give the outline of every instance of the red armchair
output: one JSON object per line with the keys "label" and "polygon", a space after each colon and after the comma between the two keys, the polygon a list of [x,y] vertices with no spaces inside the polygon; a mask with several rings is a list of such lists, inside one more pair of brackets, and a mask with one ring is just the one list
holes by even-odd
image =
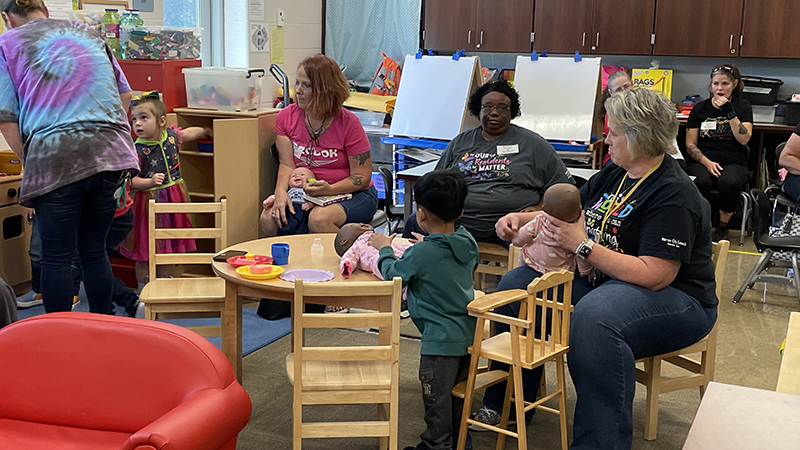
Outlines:
{"label": "red armchair", "polygon": [[252,408],[249,396],[235,378],[229,361],[215,346],[194,332],[166,323],[84,313],[65,312],[42,315],[17,322],[0,330],[0,449],[29,450],[101,450],[235,450],[238,434],[249,420]]}

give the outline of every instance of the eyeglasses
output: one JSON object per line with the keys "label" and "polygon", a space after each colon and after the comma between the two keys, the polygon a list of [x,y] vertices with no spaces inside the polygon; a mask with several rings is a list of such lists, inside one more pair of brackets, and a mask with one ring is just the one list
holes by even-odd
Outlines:
{"label": "eyeglasses", "polygon": [[712,72],[713,73],[715,73],[721,71],[725,71],[730,73],[733,74],[733,68],[730,66],[725,65],[722,65],[715,67]]}
{"label": "eyeglasses", "polygon": [[482,113],[489,114],[495,109],[499,114],[505,114],[510,112],[510,107],[506,105],[492,105],[486,104],[481,106]]}

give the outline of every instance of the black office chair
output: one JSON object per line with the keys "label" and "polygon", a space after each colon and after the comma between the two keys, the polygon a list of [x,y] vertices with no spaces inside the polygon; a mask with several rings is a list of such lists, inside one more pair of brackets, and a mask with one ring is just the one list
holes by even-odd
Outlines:
{"label": "black office chair", "polygon": [[[780,206],[787,208],[793,208],[796,201],[782,191],[782,186],[783,182],[779,178],[770,180],[770,185],[765,190],[765,191],[769,197],[774,199],[773,212]],[[783,150],[787,142],[783,142],[776,147],[775,154],[774,169],[775,173],[782,168],[781,167],[778,161]]]}
{"label": "black office chair", "polygon": [[381,175],[384,183],[385,205],[385,212],[388,218],[390,228],[388,233],[393,233],[398,231],[402,231],[404,226],[404,214],[403,207],[395,204],[393,192],[394,184],[393,175],[391,169],[386,166],[381,166],[379,169]]}
{"label": "black office chair", "polygon": [[[757,249],[761,252],[761,256],[733,298],[733,303],[738,303],[746,290],[753,287],[756,282],[774,283],[792,286],[798,291],[798,299],[800,303],[800,272],[799,268],[800,250],[800,237],[772,237],[769,233],[769,228],[772,223],[772,205],[770,199],[764,191],[758,189],[754,189],[749,192],[754,201],[754,214],[752,214],[755,224],[753,238]],[[795,277],[766,273],[769,268],[794,269]],[[791,261],[777,259],[773,256],[777,252],[791,252]],[[767,300],[763,296],[762,301]]]}

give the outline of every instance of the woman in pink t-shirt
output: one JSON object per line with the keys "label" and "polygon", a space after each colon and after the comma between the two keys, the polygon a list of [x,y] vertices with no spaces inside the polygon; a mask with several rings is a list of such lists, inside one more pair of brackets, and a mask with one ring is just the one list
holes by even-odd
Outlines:
{"label": "woman in pink t-shirt", "polygon": [[[349,85],[335,61],[323,54],[306,58],[298,67],[295,86],[295,103],[285,108],[278,114],[276,126],[276,144],[280,161],[275,189],[275,201],[272,207],[263,209],[260,222],[262,230],[266,236],[293,234],[305,232],[318,233],[335,233],[342,224],[356,222],[369,222],[377,208],[377,192],[371,182],[372,162],[368,139],[357,117],[342,107],[349,94]],[[323,207],[316,207],[307,213],[294,206],[287,193],[290,174],[295,167],[308,167],[314,172],[316,180],[307,184],[304,189],[307,194],[315,196],[328,196],[340,194],[352,194],[352,199]]]}

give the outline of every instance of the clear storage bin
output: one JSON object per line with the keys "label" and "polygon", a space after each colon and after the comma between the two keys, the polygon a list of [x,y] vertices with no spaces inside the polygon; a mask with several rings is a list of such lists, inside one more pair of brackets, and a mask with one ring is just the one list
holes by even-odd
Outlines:
{"label": "clear storage bin", "polygon": [[101,20],[104,14],[104,10],[100,9],[96,10],[71,10],[67,12],[69,19],[86,24],[89,28],[101,33],[102,27]]}
{"label": "clear storage bin", "polygon": [[121,34],[129,39],[120,41],[126,59],[163,60],[186,59],[201,59],[201,43],[203,28],[185,28],[142,26],[121,26]]}
{"label": "clear storage bin", "polygon": [[229,68],[215,67],[199,67],[197,68],[185,68],[181,70],[185,77],[188,107],[192,108],[231,111],[246,111],[258,108],[261,102],[262,80],[266,72],[264,69]]}

